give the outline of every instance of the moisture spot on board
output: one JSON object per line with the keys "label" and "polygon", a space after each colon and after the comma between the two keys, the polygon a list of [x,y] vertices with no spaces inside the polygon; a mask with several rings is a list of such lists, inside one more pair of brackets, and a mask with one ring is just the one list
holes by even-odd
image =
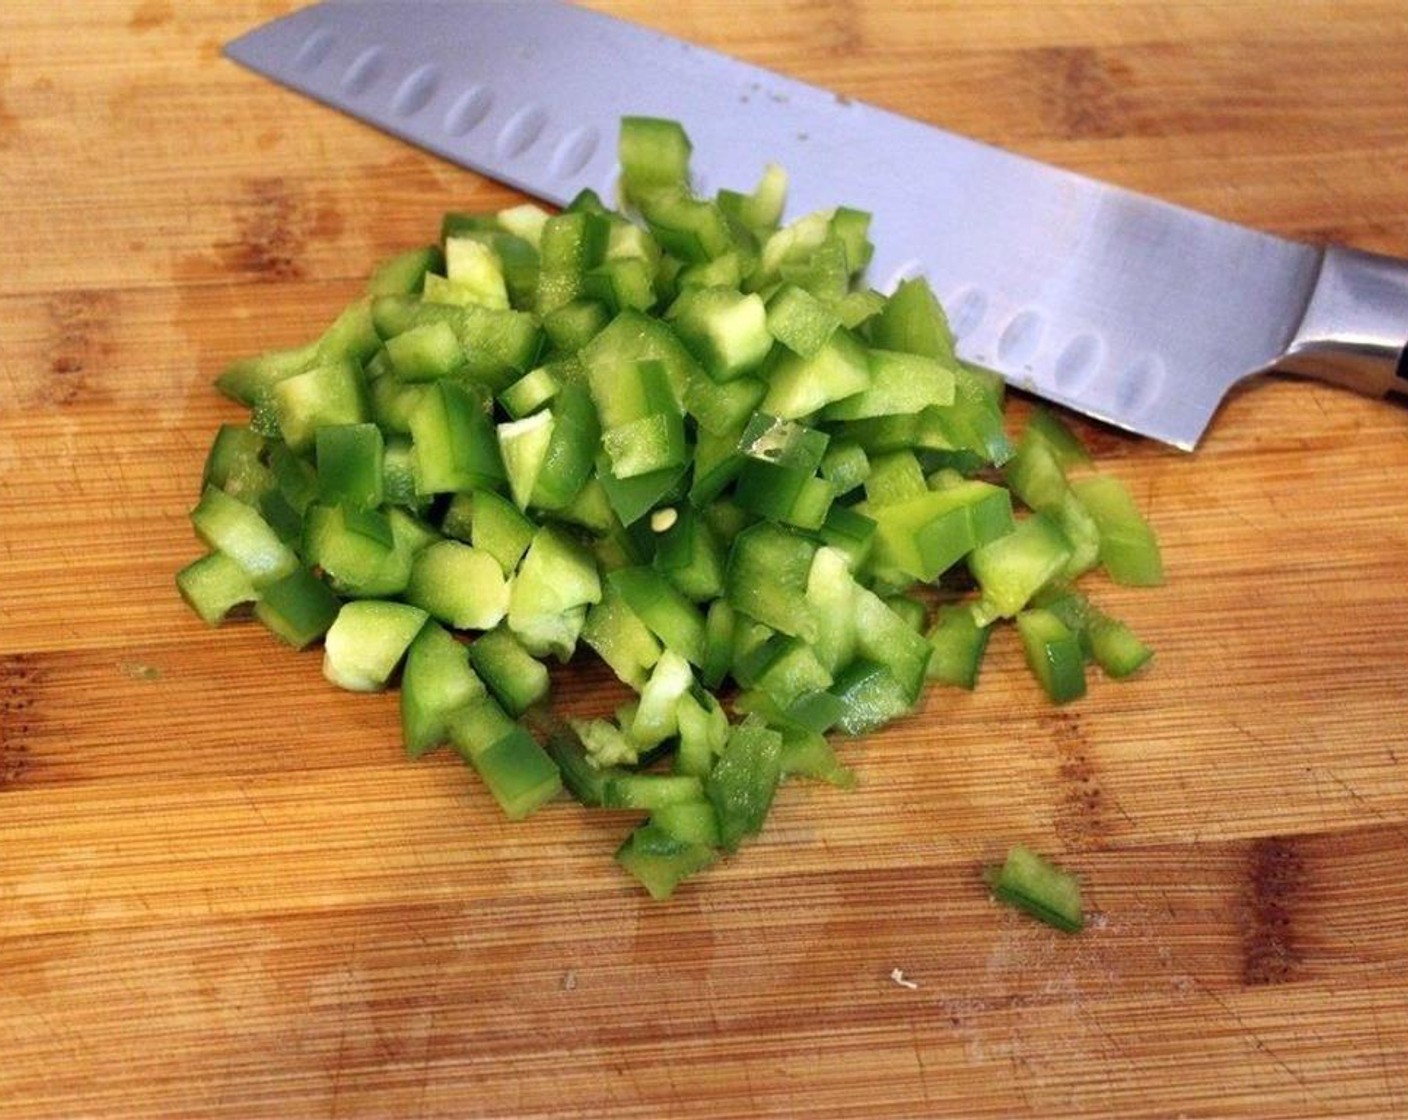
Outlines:
{"label": "moisture spot on board", "polygon": [[118,668],[122,674],[134,680],[149,682],[161,680],[165,676],[159,667],[142,662],[124,661],[119,663]]}

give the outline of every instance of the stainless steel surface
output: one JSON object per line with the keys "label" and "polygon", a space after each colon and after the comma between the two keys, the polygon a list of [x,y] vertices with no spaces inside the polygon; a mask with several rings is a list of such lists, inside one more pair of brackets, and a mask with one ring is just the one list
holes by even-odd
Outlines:
{"label": "stainless steel surface", "polygon": [[1310,301],[1284,363],[1287,368],[1328,380],[1369,395],[1408,394],[1408,357],[1404,351],[1404,332],[1408,317],[1408,266],[1400,260],[1341,247],[1326,249],[1321,269]]}
{"label": "stainless steel surface", "polygon": [[[1361,286],[1320,250],[1208,217],[1044,165],[639,27],[551,0],[328,0],[252,32],[228,46],[232,59],[405,139],[554,203],[564,203],[583,187],[613,190],[617,122],[625,114],[678,118],[693,137],[699,189],[751,188],[768,160],[784,165],[791,178],[789,216],[844,202],[873,212],[871,283],[885,290],[906,275],[925,273],[951,313],[962,357],[996,370],[1014,385],[1114,424],[1188,449],[1195,445],[1231,384],[1281,363],[1294,346],[1309,373],[1321,372],[1325,353],[1344,351],[1339,319],[1351,322],[1356,369],[1381,357],[1390,371],[1408,336],[1408,303],[1391,310],[1397,288],[1370,285],[1378,302],[1366,317],[1356,299]],[[1365,317],[1379,322],[1373,348],[1359,344]],[[1301,325],[1309,307],[1313,330]]]}

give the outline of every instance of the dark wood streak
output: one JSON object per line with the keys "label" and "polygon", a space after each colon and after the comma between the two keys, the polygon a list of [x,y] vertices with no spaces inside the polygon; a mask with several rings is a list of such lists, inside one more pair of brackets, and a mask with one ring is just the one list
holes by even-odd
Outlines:
{"label": "dark wood streak", "polygon": [[20,119],[17,113],[10,108],[4,94],[11,69],[9,63],[0,63],[0,151],[13,146],[20,131]]}
{"label": "dark wood streak", "polygon": [[1034,71],[1043,83],[1043,108],[1051,126],[1061,135],[1070,139],[1117,138],[1126,132],[1129,112],[1122,89],[1129,79],[1128,67],[1118,60],[1109,58],[1091,46],[1069,47],[1055,46],[1037,50]]}
{"label": "dark wood streak", "polygon": [[128,23],[130,29],[138,34],[162,27],[170,23],[174,17],[173,5],[167,0],[146,0],[134,9]]}
{"label": "dark wood streak", "polygon": [[27,744],[35,714],[33,695],[42,673],[33,655],[19,654],[0,660],[0,792],[13,788],[30,768],[31,762]]}
{"label": "dark wood streak", "polygon": [[246,273],[259,278],[276,281],[298,279],[305,275],[306,246],[313,240],[332,240],[342,231],[342,217],[332,205],[312,206],[284,178],[273,176],[248,180],[236,215],[237,235],[233,241],[219,243],[216,247],[222,264],[227,270]]}
{"label": "dark wood streak", "polygon": [[861,14],[850,0],[840,0],[826,6],[824,15],[817,25],[827,51],[835,56],[852,57],[864,48]]}
{"label": "dark wood streak", "polygon": [[1068,709],[1053,709],[1041,717],[1055,751],[1061,790],[1055,825],[1057,835],[1069,850],[1086,850],[1101,847],[1108,828],[1105,800],[1097,768],[1091,760],[1088,741],[1079,715]]}
{"label": "dark wood streak", "polygon": [[61,407],[91,396],[92,382],[87,375],[99,372],[115,351],[112,326],[117,301],[111,293],[88,290],[75,290],[54,294],[48,308],[50,339],[48,356],[50,377],[44,381],[34,403]]}
{"label": "dark wood streak", "polygon": [[1254,842],[1249,851],[1245,892],[1241,914],[1242,982],[1250,986],[1279,984],[1294,979],[1301,962],[1296,940],[1294,909],[1304,877],[1303,855],[1294,840],[1286,837],[1266,837]]}

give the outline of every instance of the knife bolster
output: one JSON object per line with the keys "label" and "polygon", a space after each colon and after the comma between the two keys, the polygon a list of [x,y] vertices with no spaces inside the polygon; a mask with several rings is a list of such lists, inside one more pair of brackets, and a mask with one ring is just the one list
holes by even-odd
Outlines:
{"label": "knife bolster", "polygon": [[1408,264],[1402,260],[1333,245],[1324,251],[1318,276],[1300,324],[1279,366],[1291,371],[1322,379],[1370,396],[1408,395]]}

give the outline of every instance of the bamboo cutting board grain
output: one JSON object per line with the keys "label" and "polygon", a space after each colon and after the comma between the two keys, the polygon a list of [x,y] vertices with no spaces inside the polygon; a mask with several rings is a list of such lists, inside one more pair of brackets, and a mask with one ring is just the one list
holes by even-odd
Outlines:
{"label": "bamboo cutting board grain", "polygon": [[[374,261],[432,237],[443,209],[502,207],[516,196],[268,84],[220,59],[220,44],[285,8],[281,3],[9,5],[0,21],[0,1116],[97,1116],[1387,1116],[1408,1114],[1408,578],[1408,411],[1304,382],[1265,380],[1235,394],[1194,456],[1084,426],[1107,468],[1129,482],[1163,538],[1169,585],[1156,593],[1091,588],[1159,651],[1151,673],[1058,710],[1038,699],[1010,632],[996,638],[977,694],[931,694],[921,714],[844,750],[863,780],[858,792],[788,786],[764,837],[662,906],[645,901],[608,858],[627,824],[552,805],[527,825],[508,825],[458,762],[401,758],[394,697],[339,694],[321,680],[318,654],[285,651],[255,624],[207,632],[176,599],[171,574],[197,551],[186,519],[211,433],[238,413],[210,385],[228,358],[309,338],[351,296]],[[1400,3],[744,3],[600,1],[598,6],[1017,150],[1275,232],[1408,255],[1408,10]],[[1020,838],[1084,876],[1093,927],[1070,939],[992,905],[977,869]],[[566,704],[605,711],[618,695],[601,672],[560,674]]]}

